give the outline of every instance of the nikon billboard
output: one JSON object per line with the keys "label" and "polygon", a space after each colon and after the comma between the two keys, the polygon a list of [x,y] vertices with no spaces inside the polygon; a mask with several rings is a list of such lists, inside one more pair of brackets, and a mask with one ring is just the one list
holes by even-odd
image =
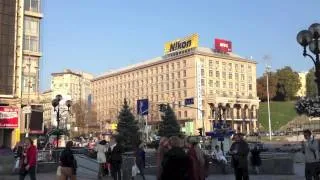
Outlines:
{"label": "nikon billboard", "polygon": [[182,39],[179,39],[169,42],[166,43],[164,49],[164,53],[167,54],[184,50],[198,47],[198,34],[193,34],[190,36],[188,36]]}

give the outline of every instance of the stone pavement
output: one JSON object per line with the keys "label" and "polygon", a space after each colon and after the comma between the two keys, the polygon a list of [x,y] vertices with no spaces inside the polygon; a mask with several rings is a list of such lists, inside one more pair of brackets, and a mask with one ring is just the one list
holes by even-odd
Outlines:
{"label": "stone pavement", "polygon": [[[252,175],[251,177],[250,175],[250,180],[301,180],[305,178],[301,177],[295,175],[291,176],[287,176],[265,175]],[[234,176],[232,175],[213,175],[209,176],[208,180],[234,180]],[[42,174],[38,174],[37,177],[38,180],[57,180],[55,173],[46,173]],[[77,180],[97,180],[97,177],[95,176],[82,174],[77,177]],[[17,180],[18,178],[18,176],[1,176],[0,174],[0,180]],[[156,178],[157,177],[148,175],[146,178],[148,180],[156,180]],[[104,178],[104,180],[110,180],[113,178],[107,177]],[[136,180],[140,180],[142,178],[138,177],[137,176]],[[29,180],[29,177],[27,177],[26,180]]]}

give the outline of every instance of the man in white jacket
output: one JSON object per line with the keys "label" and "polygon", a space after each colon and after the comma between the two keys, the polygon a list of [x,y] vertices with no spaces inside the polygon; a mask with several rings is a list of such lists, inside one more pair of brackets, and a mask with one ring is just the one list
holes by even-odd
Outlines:
{"label": "man in white jacket", "polygon": [[320,180],[319,177],[320,170],[319,153],[319,147],[318,140],[313,136],[312,135],[311,131],[307,129],[303,131],[305,140],[306,141],[302,142],[302,151],[305,157],[305,176],[306,180],[312,180],[314,177],[314,180]]}

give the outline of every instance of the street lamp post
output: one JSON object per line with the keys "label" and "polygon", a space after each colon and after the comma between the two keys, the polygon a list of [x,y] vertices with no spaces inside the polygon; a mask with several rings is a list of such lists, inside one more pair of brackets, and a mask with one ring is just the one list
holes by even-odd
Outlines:
{"label": "street lamp post", "polygon": [[[299,44],[303,47],[303,56],[306,57],[306,56],[310,58],[313,62],[315,67],[315,75],[316,79],[315,81],[317,85],[318,95],[319,97],[320,93],[320,62],[319,58],[320,52],[320,25],[319,23],[315,23],[311,25],[308,30],[304,30],[300,31],[297,35],[297,40]],[[307,52],[307,46],[309,46],[309,50],[315,55],[315,58],[309,54]]]}
{"label": "street lamp post", "polygon": [[270,66],[266,66],[266,70],[267,84],[267,98],[268,112],[268,116],[269,132],[269,139],[271,142],[272,138],[272,132],[271,119],[270,104],[269,88],[269,73],[271,68]]}
{"label": "street lamp post", "polygon": [[[52,105],[54,109],[54,110],[56,113],[57,129],[57,147],[58,149],[60,134],[60,129],[59,131],[60,124],[60,120],[61,112],[59,106],[61,99],[62,101],[62,96],[60,95],[56,95],[55,99],[52,100]],[[71,103],[70,99],[69,101],[68,99],[65,104],[68,108],[68,112],[70,111]]]}

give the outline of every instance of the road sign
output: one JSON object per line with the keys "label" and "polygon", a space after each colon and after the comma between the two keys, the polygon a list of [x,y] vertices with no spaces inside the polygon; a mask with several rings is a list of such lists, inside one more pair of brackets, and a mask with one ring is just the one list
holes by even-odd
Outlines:
{"label": "road sign", "polygon": [[26,106],[24,107],[23,108],[23,113],[26,114],[30,114],[31,112],[31,106]]}
{"label": "road sign", "polygon": [[139,99],[141,100],[137,100],[137,111],[139,115],[148,115],[148,110],[149,106],[148,99]]}
{"label": "road sign", "polygon": [[185,99],[185,105],[189,105],[194,104],[194,98],[189,98]]}

